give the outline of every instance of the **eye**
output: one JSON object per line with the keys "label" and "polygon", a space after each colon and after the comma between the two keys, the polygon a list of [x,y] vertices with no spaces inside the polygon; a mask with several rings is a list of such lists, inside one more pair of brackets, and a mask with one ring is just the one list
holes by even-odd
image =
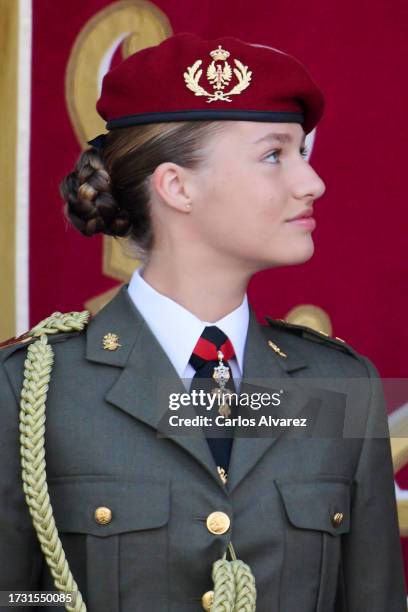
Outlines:
{"label": "eye", "polygon": [[[265,159],[267,159],[273,156],[274,156],[275,162],[274,160],[274,165],[278,163],[279,163],[279,158],[282,151],[281,149],[276,149],[268,154]],[[299,152],[303,159],[307,159],[309,153],[309,149],[304,146],[300,148]]]}
{"label": "eye", "polygon": [[269,157],[275,156],[275,163],[280,163],[277,160],[277,158],[280,154],[281,153],[281,149],[277,149],[269,153],[265,158],[266,159],[271,158]]}

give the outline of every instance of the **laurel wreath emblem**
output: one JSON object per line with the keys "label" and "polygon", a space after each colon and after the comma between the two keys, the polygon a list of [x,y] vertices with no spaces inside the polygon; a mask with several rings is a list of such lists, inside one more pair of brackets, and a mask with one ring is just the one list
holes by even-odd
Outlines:
{"label": "laurel wreath emblem", "polygon": [[248,67],[238,60],[234,58],[234,62],[236,66],[233,70],[238,82],[229,92],[222,91],[232,78],[232,73],[231,66],[225,61],[222,70],[220,65],[217,66],[213,60],[207,70],[207,78],[213,86],[215,91],[212,94],[199,84],[203,71],[200,67],[203,60],[197,60],[193,65],[188,67],[186,72],[183,75],[187,88],[194,92],[195,96],[207,96],[207,102],[210,103],[219,100],[231,102],[229,96],[239,94],[249,86],[252,75],[252,71],[248,70]]}

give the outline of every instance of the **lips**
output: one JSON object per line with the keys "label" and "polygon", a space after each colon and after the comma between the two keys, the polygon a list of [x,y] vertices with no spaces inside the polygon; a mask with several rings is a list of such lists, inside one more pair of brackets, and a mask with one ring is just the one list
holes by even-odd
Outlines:
{"label": "lips", "polygon": [[289,219],[286,221],[292,221],[300,219],[307,218],[311,217],[313,214],[313,209],[311,208],[307,208],[307,209],[303,211],[296,216]]}

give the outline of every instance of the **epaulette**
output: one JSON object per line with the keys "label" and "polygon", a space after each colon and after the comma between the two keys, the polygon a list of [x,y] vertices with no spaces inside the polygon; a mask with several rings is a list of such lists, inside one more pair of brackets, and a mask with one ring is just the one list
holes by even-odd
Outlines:
{"label": "epaulette", "polygon": [[342,339],[338,337],[333,337],[322,331],[319,331],[307,326],[291,323],[283,319],[274,319],[265,315],[265,319],[271,327],[284,329],[306,339],[330,346],[330,347],[350,354],[355,357],[359,358],[357,351]]}
{"label": "epaulette", "polygon": [[0,350],[16,345],[21,344],[27,344],[29,341],[34,340],[34,337],[29,334],[29,332],[26,332],[17,337],[12,337],[1,342],[0,343]]}
{"label": "epaulette", "polygon": [[16,337],[12,337],[0,343],[0,362],[5,359],[16,350],[25,347],[39,339],[40,336],[46,334],[51,343],[59,342],[71,337],[75,336],[82,332],[85,326],[93,316],[87,311],[76,312],[74,311],[66,313],[54,312],[48,317],[42,320],[28,331]]}

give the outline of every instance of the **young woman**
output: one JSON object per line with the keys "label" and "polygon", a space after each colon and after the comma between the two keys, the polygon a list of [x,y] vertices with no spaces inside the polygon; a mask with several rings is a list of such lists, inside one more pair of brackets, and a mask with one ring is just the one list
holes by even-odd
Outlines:
{"label": "young woman", "polygon": [[108,134],[94,139],[62,184],[68,218],[85,235],[129,236],[143,264],[112,301],[89,322],[87,313],[54,314],[22,338],[6,344],[1,352],[1,437],[0,590],[55,590],[76,595],[76,604],[60,599],[66,609],[102,612],[270,611],[289,612],[404,612],[406,604],[386,410],[375,366],[348,345],[310,329],[267,318],[268,325],[259,325],[245,293],[251,275],[262,269],[305,262],[313,255],[313,206],[326,188],[305,157],[305,136],[316,126],[323,112],[323,95],[304,67],[291,56],[267,46],[249,44],[230,36],[208,41],[184,32],[133,55],[106,76],[97,109],[107,121]]}

